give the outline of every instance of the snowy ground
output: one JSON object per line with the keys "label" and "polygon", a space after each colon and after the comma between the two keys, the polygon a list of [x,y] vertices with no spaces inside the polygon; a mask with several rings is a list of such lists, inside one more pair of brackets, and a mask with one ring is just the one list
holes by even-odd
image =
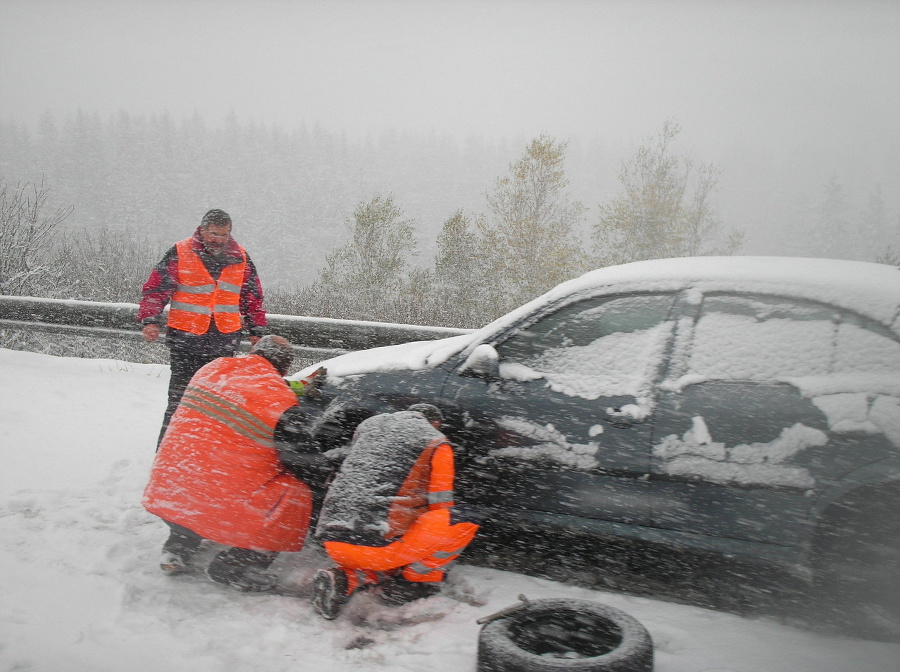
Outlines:
{"label": "snowy ground", "polygon": [[155,564],[165,532],[162,524],[139,506],[164,406],[167,368],[102,360],[69,359],[0,349],[0,666],[0,671],[84,672],[249,672],[376,670],[446,672],[474,671],[479,618],[515,603],[520,592],[531,598],[572,597],[598,600],[631,613],[647,627],[655,642],[657,672],[898,672],[900,645],[826,636],[762,619],[755,620],[666,602],[594,591],[483,568],[459,566],[446,590],[450,593],[394,610],[358,595],[338,620],[326,623],[313,613],[305,596],[309,577],[322,560],[315,548],[281,556],[276,564],[288,595],[237,594],[207,582],[202,576],[166,577]]}

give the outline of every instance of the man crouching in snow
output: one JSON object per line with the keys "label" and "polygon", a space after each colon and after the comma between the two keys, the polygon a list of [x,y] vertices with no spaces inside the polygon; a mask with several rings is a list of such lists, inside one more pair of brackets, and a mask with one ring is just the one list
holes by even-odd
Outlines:
{"label": "man crouching in snow", "polygon": [[[191,379],[161,443],[144,493],[143,506],[166,522],[172,530],[162,552],[161,567],[169,575],[188,571],[204,538],[229,547],[216,555],[206,571],[211,580],[245,591],[263,591],[275,588],[276,576],[266,571],[280,551],[300,551],[306,536],[313,505],[309,483],[326,477],[330,468],[306,430],[306,417],[299,407],[297,396],[284,380],[294,356],[290,343],[280,336],[264,336],[246,356],[219,358],[201,368]],[[307,483],[298,479],[289,467],[299,472]]]}
{"label": "man crouching in snow", "polygon": [[313,607],[326,619],[336,618],[345,602],[359,587],[378,585],[383,599],[395,605],[438,592],[447,568],[474,538],[479,526],[469,522],[451,523],[451,508],[454,504],[454,454],[446,437],[439,431],[443,417],[439,409],[429,404],[415,404],[405,411],[377,415],[364,420],[357,428],[347,456],[326,495],[315,534],[338,567],[317,571],[313,581]]}

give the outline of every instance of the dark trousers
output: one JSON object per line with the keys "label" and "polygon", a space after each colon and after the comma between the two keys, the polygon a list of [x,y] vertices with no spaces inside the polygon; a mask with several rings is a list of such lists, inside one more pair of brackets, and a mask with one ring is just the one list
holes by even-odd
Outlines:
{"label": "dark trousers", "polygon": [[170,533],[169,537],[163,546],[163,550],[177,555],[183,559],[188,560],[198,551],[203,540],[201,536],[189,529],[165,520],[170,529]]}
{"label": "dark trousers", "polygon": [[167,429],[172,416],[176,409],[191,378],[204,365],[211,362],[221,356],[233,356],[234,353],[218,354],[197,354],[179,350],[170,349],[170,364],[171,372],[168,393],[168,404],[164,416],[157,444],[158,448]]}
{"label": "dark trousers", "polygon": [[[245,569],[249,567],[254,567],[261,570],[268,569],[279,553],[268,551],[259,551],[233,547],[229,547],[217,554],[211,563],[208,571],[215,579],[226,583],[233,579],[239,579]],[[201,536],[189,529],[165,520],[170,529],[170,535],[163,547],[164,551],[170,552],[189,562],[199,549],[203,540]]]}

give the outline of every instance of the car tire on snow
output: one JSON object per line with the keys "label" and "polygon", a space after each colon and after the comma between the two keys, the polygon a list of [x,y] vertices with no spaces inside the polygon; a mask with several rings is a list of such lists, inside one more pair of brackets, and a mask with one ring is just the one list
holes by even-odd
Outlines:
{"label": "car tire on snow", "polygon": [[545,599],[528,601],[484,625],[479,635],[477,672],[650,672],[653,667],[653,647],[649,633],[635,618],[619,610],[593,601],[569,599]]}

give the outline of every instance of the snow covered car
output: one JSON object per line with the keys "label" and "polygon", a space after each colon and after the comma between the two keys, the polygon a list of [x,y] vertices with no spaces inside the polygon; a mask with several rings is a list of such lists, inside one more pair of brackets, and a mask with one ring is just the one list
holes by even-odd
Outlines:
{"label": "snow covered car", "polygon": [[440,406],[446,417],[445,432],[460,447],[458,498],[503,524],[629,540],[779,564],[826,582],[840,594],[861,593],[897,615],[900,569],[900,268],[871,263],[803,258],[705,257],[647,261],[596,270],[564,284],[477,331],[455,337],[349,353],[299,372],[298,379],[324,363],[329,372],[321,399],[308,403],[319,440],[328,447],[344,444],[363,417],[425,401]]}

